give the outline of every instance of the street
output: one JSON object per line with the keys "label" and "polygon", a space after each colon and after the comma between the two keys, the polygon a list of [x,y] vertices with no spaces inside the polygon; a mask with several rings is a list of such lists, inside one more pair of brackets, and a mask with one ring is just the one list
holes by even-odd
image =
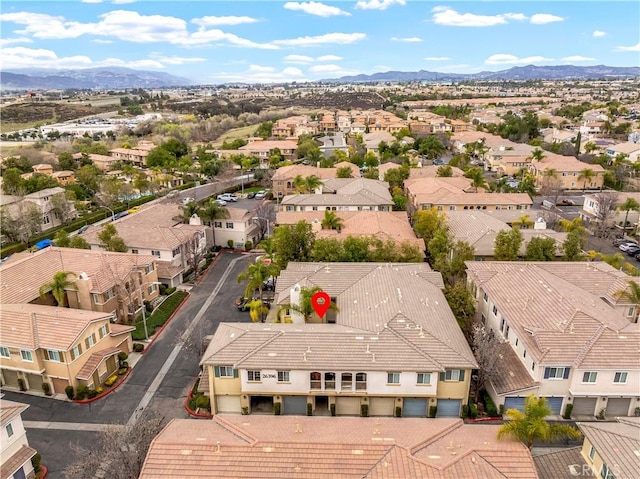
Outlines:
{"label": "street", "polygon": [[243,254],[222,253],[199,285],[194,286],[187,301],[149,349],[138,362],[124,384],[111,394],[91,404],[79,404],[17,393],[5,392],[6,399],[31,405],[23,414],[24,422],[39,421],[58,423],[78,423],[77,430],[52,429],[27,427],[29,442],[42,456],[42,461],[49,469],[49,477],[53,479],[61,478],[63,470],[74,458],[67,446],[72,443],[85,443],[94,439],[98,433],[87,429],[95,429],[98,424],[125,424],[147,414],[157,414],[167,419],[188,417],[183,408],[184,399],[198,374],[202,340],[207,335],[213,334],[220,322],[250,321],[249,314],[238,312],[233,301],[243,293],[244,286],[238,283],[236,278],[255,256]]}

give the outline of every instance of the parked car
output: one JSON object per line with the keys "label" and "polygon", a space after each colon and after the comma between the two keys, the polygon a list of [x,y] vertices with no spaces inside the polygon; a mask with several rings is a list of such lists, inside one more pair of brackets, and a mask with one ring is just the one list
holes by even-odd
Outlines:
{"label": "parked car", "polygon": [[640,261],[640,252],[639,252],[635,254],[634,257],[639,263]]}
{"label": "parked car", "polygon": [[77,232],[77,234],[81,234],[87,231],[87,229],[91,226],[87,224],[87,225],[82,226]]}
{"label": "parked car", "polygon": [[259,190],[255,195],[255,199],[263,199],[265,198],[267,194],[266,190]]}
{"label": "parked car", "polygon": [[216,199],[228,202],[235,202],[239,199],[238,198],[237,196],[230,193],[225,193],[220,195],[218,195]]}
{"label": "parked car", "polygon": [[573,206],[576,204],[574,200],[570,199],[562,199],[558,204],[558,205],[563,206]]}
{"label": "parked car", "polygon": [[188,203],[196,201],[191,197],[186,197],[182,199],[182,203],[183,205],[187,205]]}
{"label": "parked car", "polygon": [[128,216],[129,212],[127,211],[123,211],[116,214],[115,213],[114,220],[117,220],[126,216]]}
{"label": "parked car", "polygon": [[270,277],[265,281],[263,283],[263,290],[268,291],[275,291],[275,279],[274,277]]}
{"label": "parked car", "polygon": [[630,243],[630,241],[622,237],[618,237],[614,239],[612,243],[615,246],[619,246],[625,243]]}
{"label": "parked car", "polygon": [[[242,296],[237,298],[235,302],[236,306],[239,311],[245,312],[250,310],[250,303],[254,301],[260,299],[256,297],[251,298],[247,298]],[[263,304],[268,308],[270,308],[270,302],[263,300]]]}
{"label": "parked car", "polygon": [[433,165],[444,165],[444,161],[440,159],[437,159],[433,160]]}
{"label": "parked car", "polygon": [[619,249],[624,252],[627,252],[630,248],[639,246],[636,243],[632,242],[627,242],[619,245]]}
{"label": "parked car", "polygon": [[256,192],[250,192],[247,194],[247,198],[249,199],[253,199],[256,195]]}
{"label": "parked car", "polygon": [[226,206],[227,204],[227,202],[223,200],[219,199],[214,200],[214,202],[221,206]]}
{"label": "parked car", "polygon": [[635,246],[630,246],[626,252],[627,255],[630,256],[634,257],[636,254],[640,253],[640,246],[634,245]]}
{"label": "parked car", "polygon": [[140,211],[141,207],[142,206],[135,206],[131,208],[128,211],[129,214],[134,214]]}

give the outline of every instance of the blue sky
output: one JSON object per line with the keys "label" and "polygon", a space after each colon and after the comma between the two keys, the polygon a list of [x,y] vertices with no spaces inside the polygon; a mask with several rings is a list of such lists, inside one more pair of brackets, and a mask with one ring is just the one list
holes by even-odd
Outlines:
{"label": "blue sky", "polygon": [[309,81],[362,73],[368,74],[389,70],[412,71],[423,70],[463,73],[501,70],[529,64],[544,65],[572,64],[579,65],[640,66],[640,1],[616,1],[527,2],[375,0],[336,1],[150,1],[146,0],[16,1],[3,0],[1,13],[0,62],[3,71],[24,68],[82,68],[117,66],[166,72],[185,77],[199,83]]}

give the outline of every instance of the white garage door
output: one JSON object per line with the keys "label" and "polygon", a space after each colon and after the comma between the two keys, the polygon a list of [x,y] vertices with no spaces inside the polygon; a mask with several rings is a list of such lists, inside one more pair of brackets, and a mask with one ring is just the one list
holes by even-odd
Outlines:
{"label": "white garage door", "polygon": [[425,398],[405,398],[403,402],[403,409],[402,413],[403,417],[426,417],[427,413],[427,404],[428,400]]}
{"label": "white garage door", "polygon": [[607,403],[606,410],[606,417],[628,416],[631,399],[629,398],[610,398]]}
{"label": "white garage door", "polygon": [[369,411],[369,416],[389,416],[389,417],[394,415],[394,410],[395,398],[370,398]]}
{"label": "white garage door", "polygon": [[361,411],[360,410],[360,398],[356,397],[341,397],[336,399],[336,414],[342,416],[346,415],[349,416],[359,416]]}
{"label": "white garage door", "polygon": [[586,415],[587,416],[594,416],[597,402],[597,398],[576,397],[578,398],[574,398],[573,405],[572,416]]}
{"label": "white garage door", "polygon": [[460,417],[461,399],[438,399],[437,404],[437,408],[436,417]]}
{"label": "white garage door", "polygon": [[217,402],[217,413],[241,413],[241,407],[240,396],[233,396],[227,395],[225,396],[217,396],[216,400]]}

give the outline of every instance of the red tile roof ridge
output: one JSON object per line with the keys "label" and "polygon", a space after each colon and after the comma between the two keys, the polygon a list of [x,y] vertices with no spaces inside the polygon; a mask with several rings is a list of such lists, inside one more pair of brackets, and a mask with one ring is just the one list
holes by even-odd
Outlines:
{"label": "red tile roof ridge", "polygon": [[238,437],[242,440],[248,443],[253,446],[259,442],[257,438],[249,433],[245,430],[226,420],[219,415],[214,415],[213,420],[215,422],[219,425]]}
{"label": "red tile roof ridge", "polygon": [[442,429],[440,432],[435,435],[428,438],[422,442],[415,445],[410,448],[409,452],[412,457],[421,450],[426,448],[437,441],[441,439],[462,426],[464,423],[461,418],[459,421],[456,421]]}

